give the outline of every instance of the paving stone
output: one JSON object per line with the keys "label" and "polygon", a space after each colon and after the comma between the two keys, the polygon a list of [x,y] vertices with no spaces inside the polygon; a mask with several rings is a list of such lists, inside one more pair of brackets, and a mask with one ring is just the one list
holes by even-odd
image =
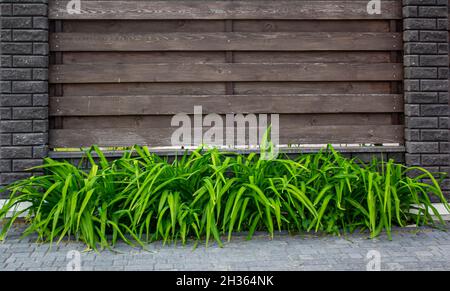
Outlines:
{"label": "paving stone", "polygon": [[20,229],[13,233],[3,246],[0,255],[0,270],[65,270],[70,260],[66,257],[69,250],[77,250],[81,251],[81,270],[197,270],[201,271],[220,270],[256,271],[261,270],[365,270],[369,260],[366,256],[371,249],[381,252],[381,270],[450,270],[450,233],[426,228],[421,228],[414,231],[396,230],[393,234],[393,241],[388,241],[384,235],[374,240],[367,240],[367,234],[355,234],[345,238],[319,235],[300,235],[296,236],[278,235],[273,241],[264,236],[258,236],[255,240],[245,241],[238,238],[226,243],[224,248],[199,246],[194,250],[192,243],[186,246],[174,245],[163,246],[159,243],[149,245],[150,252],[123,244],[119,244],[120,253],[107,250],[98,252],[83,252],[86,246],[75,242],[66,242],[49,250],[47,244],[36,244],[30,239],[19,240],[14,238],[20,236]]}

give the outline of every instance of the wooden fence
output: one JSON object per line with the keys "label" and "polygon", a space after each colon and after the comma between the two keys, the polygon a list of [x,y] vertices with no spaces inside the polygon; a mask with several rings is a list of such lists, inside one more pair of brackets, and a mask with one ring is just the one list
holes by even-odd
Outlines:
{"label": "wooden fence", "polygon": [[157,146],[170,145],[170,136],[174,130],[170,123],[173,114],[182,112],[193,114],[194,105],[203,105],[203,113],[280,113],[280,140],[281,144],[342,143],[403,143],[403,126],[401,1],[383,1],[383,14],[368,15],[366,8],[368,1],[205,1],[195,0],[173,1],[81,1],[81,14],[69,14],[66,10],[67,1],[49,0],[51,66],[50,71],[50,148],[88,146],[95,143],[104,146],[128,146],[136,143]]}

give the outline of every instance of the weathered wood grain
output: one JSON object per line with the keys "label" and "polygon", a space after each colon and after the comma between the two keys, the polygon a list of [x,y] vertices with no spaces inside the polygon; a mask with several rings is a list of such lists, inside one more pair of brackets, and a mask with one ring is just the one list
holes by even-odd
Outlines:
{"label": "weathered wood grain", "polygon": [[49,0],[49,19],[56,19],[397,19],[401,18],[401,2],[384,0],[381,14],[370,15],[367,11],[368,1],[290,1],[283,0],[273,1],[268,0],[252,1],[194,1],[190,0],[162,1],[95,1],[83,0],[82,2],[80,14],[70,14],[66,8],[70,0]]}
{"label": "weathered wood grain", "polygon": [[135,82],[219,82],[242,81],[380,81],[387,80],[391,81],[402,80],[403,65],[397,63],[375,64],[345,63],[314,63],[282,64],[246,64],[240,63],[238,64],[125,64],[112,65],[108,64],[96,65],[55,65],[51,67],[49,79],[51,83],[112,83]]}
{"label": "weathered wood grain", "polygon": [[171,115],[179,113],[193,114],[194,106],[202,106],[204,114],[211,113],[223,114],[232,113],[276,113],[283,114],[324,113],[355,113],[359,112],[374,113],[403,112],[403,107],[402,95],[398,94],[300,94],[296,95],[196,95],[179,96],[175,95],[157,96],[78,96],[50,97],[50,116],[109,116],[132,115]]}
{"label": "weathered wood grain", "polygon": [[50,47],[52,51],[336,51],[340,50],[349,51],[390,51],[402,49],[402,39],[400,33],[384,33],[316,32],[285,33],[279,32],[252,33],[232,32],[217,32],[215,33],[153,33],[141,34],[137,33],[117,34],[79,33],[56,33],[50,35]]}
{"label": "weathered wood grain", "polygon": [[[325,126],[319,126],[299,127],[292,124],[284,127],[280,124],[280,144],[303,144],[326,143],[394,143],[401,142],[403,138],[403,126],[394,125],[380,126],[337,126],[333,125]],[[49,134],[50,144],[56,147],[85,147],[94,144],[101,146],[129,146],[135,144],[154,146],[166,146],[171,144],[171,136],[176,128],[149,128],[145,129],[127,128],[105,128],[103,129],[74,129],[51,130]]]}

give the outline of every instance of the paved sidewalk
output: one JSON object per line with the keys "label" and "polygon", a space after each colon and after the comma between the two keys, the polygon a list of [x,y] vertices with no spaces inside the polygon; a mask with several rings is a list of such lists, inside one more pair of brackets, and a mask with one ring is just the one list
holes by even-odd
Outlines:
{"label": "paved sidewalk", "polygon": [[[214,245],[207,248],[201,245],[194,249],[192,244],[184,247],[180,245],[163,246],[159,243],[150,244],[147,252],[121,243],[115,249],[116,253],[107,250],[99,252],[83,252],[84,246],[78,243],[65,243],[53,246],[52,250],[48,252],[48,244],[34,244],[34,238],[19,239],[20,229],[14,231],[4,243],[0,243],[0,270],[66,270],[77,264],[79,254],[81,270],[240,270],[364,270],[380,266],[381,270],[450,270],[450,226],[446,232],[429,228],[408,228],[394,230],[393,241],[388,241],[384,235],[376,239],[367,239],[367,234],[354,234],[345,238],[325,235],[304,235],[290,236],[282,233],[271,240],[265,234],[259,234],[250,241],[245,240],[245,236],[238,236],[221,248]],[[376,260],[378,253],[381,257],[378,265]]]}

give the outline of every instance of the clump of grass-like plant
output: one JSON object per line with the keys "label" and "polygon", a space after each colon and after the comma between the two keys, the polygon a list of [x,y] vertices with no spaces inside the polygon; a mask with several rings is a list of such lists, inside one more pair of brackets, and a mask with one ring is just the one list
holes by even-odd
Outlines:
{"label": "clump of grass-like plant", "polygon": [[[276,231],[285,230],[290,232],[319,231],[335,234],[368,229],[374,238],[384,230],[390,236],[393,225],[404,226],[410,222],[419,225],[434,224],[432,214],[443,222],[439,214],[430,202],[429,195],[434,195],[448,207],[447,203],[433,174],[419,167],[409,167],[389,161],[374,160],[367,164],[343,157],[331,147],[316,153],[300,155],[297,159],[282,158],[264,161],[256,154],[247,155],[200,149],[171,161],[149,152],[148,148],[136,146],[115,161],[108,161],[98,147],[94,146],[85,154],[90,163],[90,170],[84,170],[69,163],[46,158],[43,165],[38,167],[44,171],[44,175],[31,177],[12,184],[5,188],[11,192],[9,200],[0,210],[0,220],[4,221],[0,239],[4,239],[16,219],[27,212],[28,225],[23,235],[36,233],[40,241],[51,242],[72,238],[83,242],[92,249],[114,246],[119,239],[131,244],[142,244],[159,240],[166,242],[180,241],[184,243],[189,239],[209,241],[213,238],[220,246],[224,235],[230,239],[233,232],[248,231],[249,239],[257,231],[266,231],[272,236]],[[22,210],[16,211],[12,217],[5,217],[20,204],[27,206]],[[421,172],[413,178],[408,175],[409,171]],[[426,178],[432,183],[423,183]]]}

